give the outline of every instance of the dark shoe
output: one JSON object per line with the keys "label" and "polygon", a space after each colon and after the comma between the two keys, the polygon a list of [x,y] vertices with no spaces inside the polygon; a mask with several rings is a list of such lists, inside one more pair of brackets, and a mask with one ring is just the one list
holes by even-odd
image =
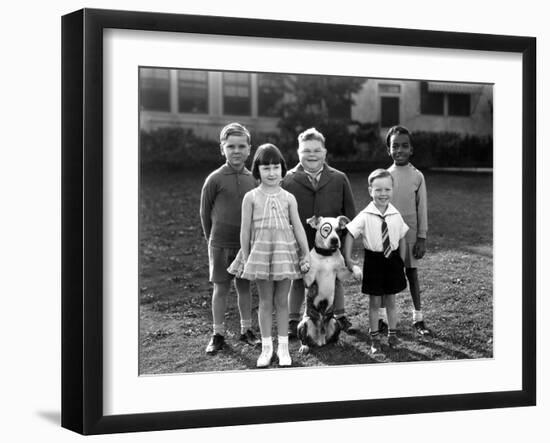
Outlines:
{"label": "dark shoe", "polygon": [[432,334],[431,330],[426,327],[424,323],[424,321],[418,321],[413,324],[413,326],[417,333],[418,334],[422,336],[430,335]]}
{"label": "dark shoe", "polygon": [[336,320],[341,330],[349,334],[355,334],[357,333],[357,329],[353,327],[352,323],[351,322],[346,316],[343,316],[336,319]]}
{"label": "dark shoe", "polygon": [[261,340],[257,338],[253,332],[249,329],[244,333],[240,335],[239,339],[240,341],[252,346],[256,346],[260,344]]}
{"label": "dark shoe", "polygon": [[207,354],[213,354],[220,350],[224,347],[225,343],[224,336],[223,336],[219,334],[213,334],[207,346],[206,351]]}
{"label": "dark shoe", "polygon": [[298,332],[297,330],[298,328],[299,321],[295,320],[290,320],[288,326],[288,337],[291,338],[297,338]]}
{"label": "dark shoe", "polygon": [[379,319],[378,324],[378,329],[381,334],[386,334],[388,331],[388,325],[383,319]]}
{"label": "dark shoe", "polygon": [[396,348],[400,343],[401,342],[399,338],[395,335],[391,335],[389,336],[388,337],[388,344],[390,348]]}

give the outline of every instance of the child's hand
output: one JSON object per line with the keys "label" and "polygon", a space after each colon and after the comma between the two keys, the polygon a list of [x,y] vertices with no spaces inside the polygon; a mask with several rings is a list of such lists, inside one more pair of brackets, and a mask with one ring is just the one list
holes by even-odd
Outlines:
{"label": "child's hand", "polygon": [[240,262],[237,269],[236,277],[241,278],[244,272],[244,262]]}
{"label": "child's hand", "polygon": [[363,276],[362,271],[360,267],[356,265],[353,265],[352,269],[353,277],[357,280],[361,280]]}
{"label": "child's hand", "polygon": [[425,240],[424,238],[417,238],[417,240],[413,248],[413,256],[418,259],[420,259],[424,257],[426,251]]}
{"label": "child's hand", "polygon": [[348,259],[344,257],[344,263],[347,269],[351,272],[353,272],[353,267],[356,266],[355,262],[350,259]]}
{"label": "child's hand", "polygon": [[310,267],[309,259],[308,257],[304,257],[304,258],[300,260],[300,268],[301,272],[305,274],[306,273],[309,271]]}
{"label": "child's hand", "polygon": [[352,273],[354,278],[358,280],[362,280],[362,271],[360,267],[355,264],[352,260],[345,260],[345,264],[348,270]]}

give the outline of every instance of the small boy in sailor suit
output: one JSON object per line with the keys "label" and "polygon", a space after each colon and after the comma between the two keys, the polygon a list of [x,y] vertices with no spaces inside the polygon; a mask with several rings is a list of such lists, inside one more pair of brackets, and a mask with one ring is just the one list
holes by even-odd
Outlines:
{"label": "small boy in sailor suit", "polygon": [[370,196],[372,200],[346,227],[348,233],[345,240],[344,251],[344,257],[347,268],[352,269],[351,253],[354,239],[361,237],[365,251],[364,256],[362,292],[369,296],[369,316],[371,343],[371,352],[376,354],[381,348],[379,328],[379,311],[383,299],[386,307],[389,325],[388,332],[388,343],[391,348],[399,344],[396,327],[397,323],[396,293],[403,291],[407,286],[404,270],[405,237],[408,228],[401,215],[390,202],[393,194],[393,179],[391,173],[384,169],[377,169],[370,174],[368,179]]}

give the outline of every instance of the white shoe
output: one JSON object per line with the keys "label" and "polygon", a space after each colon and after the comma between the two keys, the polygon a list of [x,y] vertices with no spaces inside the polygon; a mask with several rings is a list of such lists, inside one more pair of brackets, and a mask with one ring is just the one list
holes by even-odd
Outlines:
{"label": "white shoe", "polygon": [[291,366],[292,363],[288,348],[283,348],[285,349],[279,349],[277,350],[277,354],[279,362],[279,366]]}
{"label": "white shoe", "polygon": [[262,351],[257,361],[257,367],[260,368],[264,368],[269,366],[271,362],[273,354],[273,349],[271,348],[265,348],[267,349],[262,349]]}

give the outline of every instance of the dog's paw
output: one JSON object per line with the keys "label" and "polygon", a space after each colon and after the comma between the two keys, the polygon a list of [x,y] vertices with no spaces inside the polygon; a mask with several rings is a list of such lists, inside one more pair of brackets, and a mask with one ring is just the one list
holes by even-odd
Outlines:
{"label": "dog's paw", "polygon": [[303,355],[308,354],[310,349],[309,346],[302,344],[304,345],[301,345],[298,351],[299,353]]}
{"label": "dog's paw", "polygon": [[360,267],[356,265],[354,265],[352,269],[353,277],[358,280],[362,279],[363,275],[362,276],[362,271]]}

